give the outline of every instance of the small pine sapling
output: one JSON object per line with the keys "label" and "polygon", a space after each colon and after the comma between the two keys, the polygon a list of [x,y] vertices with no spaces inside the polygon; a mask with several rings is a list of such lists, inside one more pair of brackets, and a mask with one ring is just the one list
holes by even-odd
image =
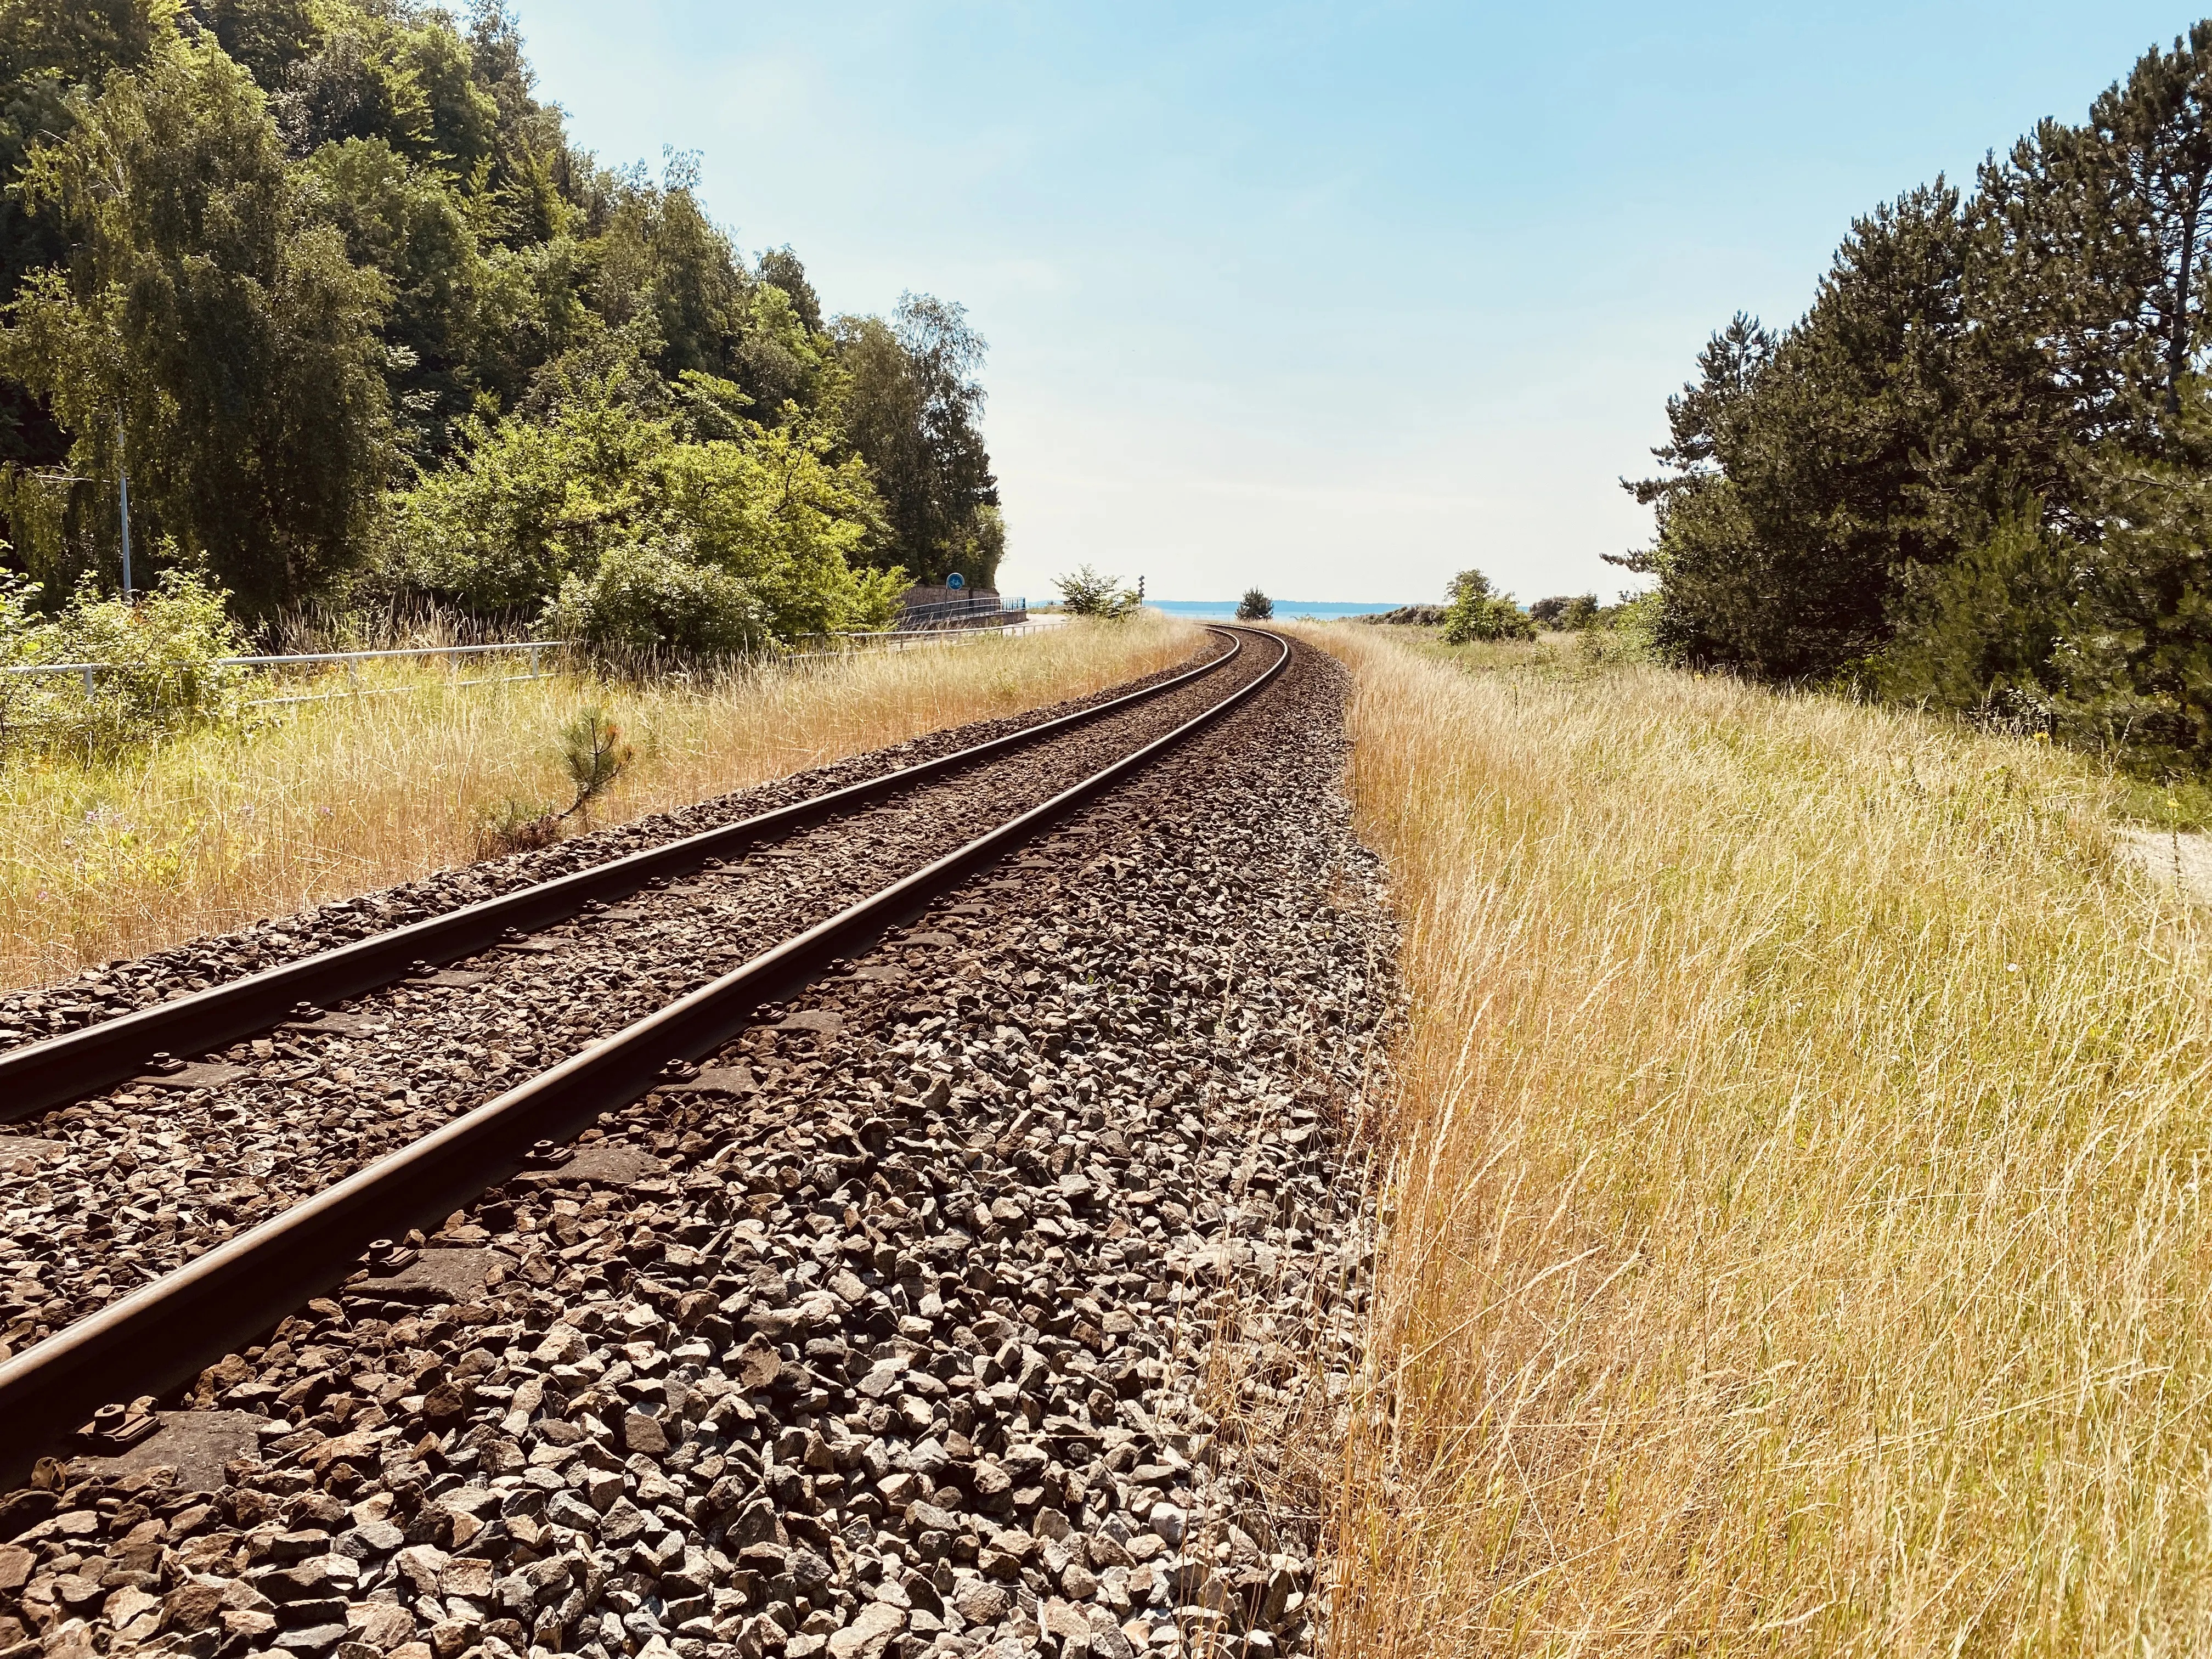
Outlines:
{"label": "small pine sapling", "polygon": [[510,797],[479,813],[474,836],[475,854],[480,860],[548,846],[559,838],[561,824],[580,812],[588,826],[590,804],[608,791],[635,759],[635,746],[623,740],[620,729],[599,707],[586,707],[562,727],[558,738],[558,753],[575,793],[569,805],[561,811]]}
{"label": "small pine sapling", "polygon": [[610,789],[635,759],[635,748],[623,739],[620,729],[598,706],[584,708],[562,730],[560,739],[562,759],[576,791],[573,802],[557,816],[562,821],[581,811],[588,825],[590,804]]}

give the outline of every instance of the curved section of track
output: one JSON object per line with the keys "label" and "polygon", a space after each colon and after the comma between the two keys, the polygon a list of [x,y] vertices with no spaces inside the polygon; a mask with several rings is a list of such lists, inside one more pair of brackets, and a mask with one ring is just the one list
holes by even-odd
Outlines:
{"label": "curved section of track", "polygon": [[1060,718],[738,823],[627,856],[53,1037],[0,1053],[0,1121],[19,1121],[133,1076],[156,1054],[198,1054],[262,1031],[283,1022],[296,1006],[327,1004],[386,985],[423,966],[450,962],[649,886],[751,851],[913,787],[1101,720],[1185,687],[1236,659],[1238,647],[1176,678]]}
{"label": "curved section of track", "polygon": [[740,861],[713,860],[684,880],[639,890],[430,975],[377,988],[341,1011],[289,1023],[173,1077],[150,1076],[47,1115],[0,1140],[0,1335],[18,1352],[463,1115],[529,1075],[546,1070],[881,887],[892,875],[923,867],[1014,811],[1038,803],[1212,704],[1222,686],[1258,672],[1269,652],[1242,651],[1205,676],[1182,675],[1151,696],[1115,699],[1081,721],[1051,721],[1048,737],[1014,747],[978,745],[957,770],[934,765],[894,797],[803,825]]}
{"label": "curved section of track", "polygon": [[[1243,631],[1267,659],[1231,691],[1176,724],[1010,815],[996,805],[988,828],[757,953],[457,1119],[61,1331],[0,1367],[0,1449],[11,1461],[84,1419],[91,1404],[159,1392],[350,1272],[370,1240],[440,1215],[514,1172],[535,1143],[568,1137],[605,1112],[625,1105],[742,1032],[763,1008],[1139,771],[1149,762],[1260,692],[1290,661],[1290,646],[1274,635]],[[1197,672],[1170,684],[1186,688]]]}

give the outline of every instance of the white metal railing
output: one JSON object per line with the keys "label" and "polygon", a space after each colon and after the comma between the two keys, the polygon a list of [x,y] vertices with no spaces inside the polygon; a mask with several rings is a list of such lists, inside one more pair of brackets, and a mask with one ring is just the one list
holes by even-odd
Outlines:
{"label": "white metal railing", "polygon": [[[963,643],[980,639],[1024,635],[1042,626],[1022,612],[1006,613],[1018,619],[968,628],[846,631],[801,637],[794,645],[816,641],[847,641],[847,647],[872,647],[877,652],[896,652],[921,647]],[[796,651],[780,660],[811,660],[851,654],[849,647],[823,651]]]}
{"label": "white metal railing", "polygon": [[994,592],[960,599],[903,606],[892,627],[899,632],[933,631],[949,624],[957,626],[969,618],[1027,612],[1025,598],[1004,599]]}
{"label": "white metal railing", "polygon": [[[362,651],[238,656],[209,659],[208,666],[253,669],[346,664],[349,678],[356,678],[353,665],[366,661],[400,659],[445,658],[458,666],[461,659],[501,653],[522,653],[528,655],[531,672],[455,681],[460,687],[520,682],[557,677],[541,668],[540,653],[568,648],[572,641],[544,641],[390,648]],[[791,642],[797,647],[815,641],[839,641],[839,649],[778,653],[774,660],[807,660],[846,654],[854,647],[896,651],[975,639],[1026,634],[1037,625],[1028,617],[1025,600],[1014,599],[1002,606],[978,605],[964,614],[990,619],[969,627],[921,626],[874,630],[846,630],[797,638]],[[81,678],[87,696],[96,694],[100,676],[173,667],[179,672],[196,665],[73,663],[0,665],[0,672],[20,676],[67,674]],[[416,689],[407,686],[361,688],[356,684],[343,691],[252,699],[245,707],[284,706],[353,696],[396,694]]]}
{"label": "white metal railing", "polygon": [[[567,646],[568,641],[521,641],[484,645],[409,647],[352,652],[226,657],[210,659],[209,665],[248,667],[357,661],[384,659],[441,656],[456,659],[466,655],[517,651],[533,653]],[[70,673],[82,676],[88,690],[98,674],[125,671],[142,665],[101,663],[62,663],[7,665],[2,672],[23,675]]]}
{"label": "white metal railing", "polygon": [[[296,665],[355,664],[364,660],[446,657],[458,666],[460,658],[489,653],[521,652],[529,654],[532,673],[459,683],[469,685],[550,677],[539,671],[538,652],[565,647],[568,642],[557,641],[391,648],[365,651],[224,657],[210,659],[207,667],[281,667]],[[67,674],[81,678],[87,696],[94,695],[101,675],[196,667],[200,665],[125,664],[82,662],[7,665],[0,672],[20,676]],[[255,699],[246,706],[256,707],[327,700],[324,696]],[[356,695],[350,691],[330,696]]]}
{"label": "white metal railing", "polygon": [[[569,641],[519,641],[486,645],[394,648],[355,653],[301,653],[285,656],[224,659],[223,663],[242,666],[281,666],[295,664],[345,663],[349,680],[358,678],[353,665],[361,661],[403,658],[444,657],[457,668],[462,657],[504,652],[528,653],[530,672],[526,673],[490,676],[477,679],[453,681],[456,687],[523,682],[556,677],[552,672],[541,670],[538,652],[565,648]],[[245,705],[256,708],[289,706],[343,697],[394,694],[415,690],[408,685],[362,689],[356,684],[344,691],[254,699]]]}

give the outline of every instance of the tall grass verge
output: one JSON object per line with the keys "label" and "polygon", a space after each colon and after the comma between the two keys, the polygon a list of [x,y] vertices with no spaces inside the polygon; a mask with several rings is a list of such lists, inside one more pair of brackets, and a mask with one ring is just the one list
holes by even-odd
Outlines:
{"label": "tall grass verge", "polygon": [[[21,762],[0,770],[0,984],[22,985],[467,861],[485,823],[521,802],[530,811],[574,796],[560,757],[560,732],[587,703],[619,727],[636,756],[592,809],[600,827],[741,788],[952,725],[1006,716],[1167,667],[1194,651],[1203,635],[1193,626],[1150,617],[1112,625],[1073,624],[1022,637],[796,662],[699,682],[621,684],[570,678],[462,686],[441,666],[365,665],[356,683],[367,695],[297,705],[257,730],[204,730],[183,735],[120,762]],[[513,671],[469,666],[463,679]],[[336,675],[316,690],[343,690],[349,681]]]}
{"label": "tall grass verge", "polygon": [[1357,672],[1351,785],[1362,830],[1389,860],[1403,915],[1410,1022],[1381,1139],[1389,1170],[1370,1340],[1331,1525],[1337,1655],[1505,1653],[2048,1654],[2204,1651],[2212,1643],[2212,1135],[2206,1107],[2212,1034],[2203,925],[2179,900],[2112,857],[2106,786],[2075,758],[1899,713],[1641,666],[1572,664],[1468,672],[1361,629],[1313,631]]}

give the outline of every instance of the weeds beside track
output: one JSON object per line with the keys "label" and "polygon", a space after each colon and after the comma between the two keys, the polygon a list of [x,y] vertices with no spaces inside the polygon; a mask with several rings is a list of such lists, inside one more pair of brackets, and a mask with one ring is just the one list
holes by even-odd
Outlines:
{"label": "weeds beside track", "polygon": [[1357,670],[1352,782],[1362,833],[1389,861],[1403,918],[1410,1018],[1384,1149],[1391,1168],[1370,1349],[1334,1516],[1334,1652],[2084,1653],[2202,1649],[2212,1627],[2212,1348],[2203,1173],[2211,1033],[2203,924],[2179,900],[2113,859],[2105,786],[2077,759],[1895,713],[1636,665],[1466,672],[1360,629],[1310,631]]}

